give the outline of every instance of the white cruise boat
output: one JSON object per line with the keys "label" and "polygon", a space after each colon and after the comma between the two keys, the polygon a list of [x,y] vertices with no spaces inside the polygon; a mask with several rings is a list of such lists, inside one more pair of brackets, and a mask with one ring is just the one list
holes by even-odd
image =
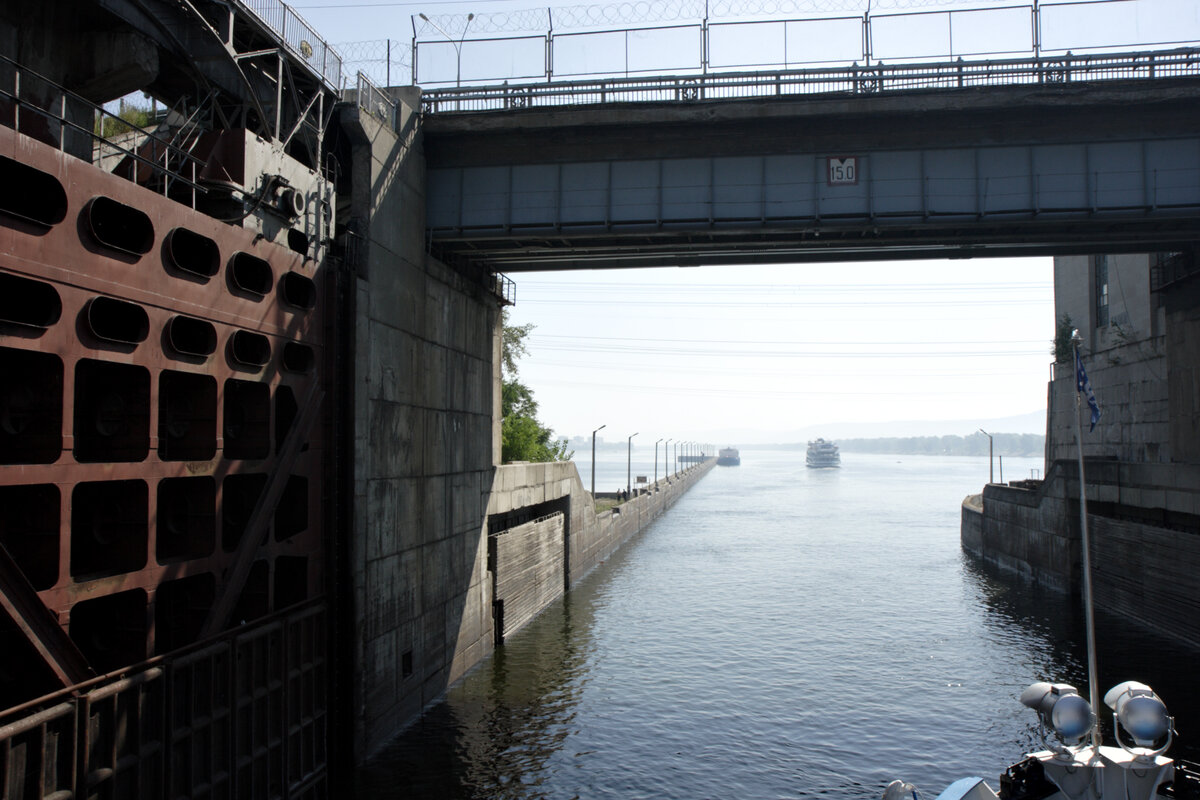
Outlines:
{"label": "white cruise boat", "polygon": [[806,458],[806,465],[811,468],[831,468],[840,466],[840,453],[837,445],[821,438],[808,442]]}

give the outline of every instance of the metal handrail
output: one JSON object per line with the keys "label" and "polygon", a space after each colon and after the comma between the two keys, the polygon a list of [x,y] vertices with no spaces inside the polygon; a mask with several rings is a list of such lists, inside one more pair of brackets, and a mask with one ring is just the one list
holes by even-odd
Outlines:
{"label": "metal handrail", "polygon": [[870,94],[883,92],[1035,84],[1064,84],[1084,81],[1135,80],[1200,76],[1200,48],[1189,47],[1174,50],[989,60],[935,62],[751,72],[712,73],[683,76],[623,77],[561,82],[459,87],[424,90],[421,109],[428,114],[522,109],[535,107],[648,102],[687,102],[832,93],[845,94]]}
{"label": "metal handrail", "polygon": [[516,285],[514,281],[505,274],[497,272],[493,274],[493,284],[492,289],[494,293],[501,301],[501,305],[515,305],[516,301]]}
{"label": "metal handrail", "polygon": [[[58,148],[63,152],[74,155],[67,148],[66,130],[76,131],[89,137],[92,143],[88,150],[91,156],[97,143],[146,167],[164,177],[163,193],[167,194],[171,180],[181,182],[195,193],[206,194],[207,188],[198,183],[198,175],[205,164],[189,151],[151,131],[134,128],[138,134],[138,141],[133,147],[126,147],[96,131],[93,127],[86,127],[72,120],[68,111],[68,100],[72,111],[85,108],[90,110],[89,118],[94,126],[98,120],[102,132],[104,119],[109,118],[128,124],[118,116],[65,88],[43,75],[20,64],[7,56],[0,55],[0,63],[11,67],[13,71],[12,90],[0,84],[0,99],[10,102],[13,108],[12,127],[20,131],[22,113],[32,113],[61,126],[58,138]],[[23,79],[32,79],[52,89],[56,97],[56,111],[25,99],[22,92]],[[155,158],[147,158],[136,151],[150,142]],[[178,170],[169,167],[173,158],[181,166]]]}
{"label": "metal handrail", "polygon": [[382,90],[362,71],[358,71],[356,85],[356,102],[360,108],[376,116],[394,128],[396,124],[396,110],[397,104],[387,93]]}
{"label": "metal handrail", "polygon": [[288,50],[324,80],[329,88],[340,90],[342,83],[342,57],[317,33],[315,28],[292,8],[280,0],[237,0],[238,4],[250,12],[279,37]]}

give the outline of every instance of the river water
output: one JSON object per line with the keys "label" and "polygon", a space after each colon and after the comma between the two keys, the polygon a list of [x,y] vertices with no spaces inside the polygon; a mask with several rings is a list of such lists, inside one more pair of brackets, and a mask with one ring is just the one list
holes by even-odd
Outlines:
{"label": "river water", "polygon": [[[1081,614],[1067,598],[986,572],[962,554],[959,542],[960,502],[987,479],[987,459],[846,454],[839,470],[807,470],[801,452],[742,451],[742,467],[715,469],[654,524],[503,646],[359,774],[358,796],[376,798],[878,798],[888,780],[904,777],[934,795],[956,778],[973,773],[995,780],[1004,767],[1038,745],[1033,715],[1015,699],[1029,682],[1048,679],[1073,683],[1086,695]],[[1099,614],[1101,690],[1130,677],[1148,682],[1162,695],[1185,733],[1200,728],[1200,703],[1193,685],[1200,654]],[[1005,476],[1025,477],[1041,462],[1005,458]],[[1173,754],[1197,759],[1197,743],[1183,735]]]}

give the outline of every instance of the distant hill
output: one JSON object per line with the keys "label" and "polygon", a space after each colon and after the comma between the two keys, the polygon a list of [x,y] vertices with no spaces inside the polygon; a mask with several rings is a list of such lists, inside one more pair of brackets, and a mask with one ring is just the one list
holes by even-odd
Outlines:
{"label": "distant hill", "polygon": [[[984,456],[988,455],[989,445],[988,438],[979,432],[965,437],[956,435],[894,438],[871,438],[849,439],[838,442],[841,451],[886,454]],[[1041,457],[1044,453],[1044,435],[994,433],[994,453],[1017,457]]]}
{"label": "distant hill", "polygon": [[[794,427],[776,424],[772,426],[772,420],[754,420],[759,427],[724,427],[696,431],[696,438],[722,446],[726,445],[750,447],[785,442],[803,442],[820,437],[840,441],[865,438],[941,437],[945,435],[968,436],[980,428],[990,431],[1004,431],[1019,434],[1044,434],[1046,427],[1046,410],[1038,410],[1022,414],[996,418],[876,421],[838,422],[820,422]],[[573,440],[571,446],[577,449],[584,445],[590,448],[590,437],[579,437],[579,445]]]}
{"label": "distant hill", "polygon": [[[841,439],[835,440],[841,451],[880,454],[980,456],[988,456],[988,439],[981,432],[966,436],[951,435],[939,436],[860,438]],[[1044,436],[1039,434],[995,433],[994,438],[994,454],[1017,457],[1041,457],[1044,453]],[[755,445],[753,449],[780,450],[801,450],[807,447],[806,441],[773,445]]]}

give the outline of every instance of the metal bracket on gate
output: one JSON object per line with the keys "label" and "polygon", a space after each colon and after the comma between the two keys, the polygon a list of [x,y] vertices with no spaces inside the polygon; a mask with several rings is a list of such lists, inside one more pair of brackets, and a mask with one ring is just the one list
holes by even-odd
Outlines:
{"label": "metal bracket on gate", "polygon": [[94,672],[86,658],[58,623],[51,611],[47,608],[23,572],[4,547],[0,544],[0,604],[45,663],[65,687],[73,686],[95,676]]}
{"label": "metal bracket on gate", "polygon": [[303,400],[302,411],[288,435],[276,465],[248,521],[246,529],[239,543],[222,589],[202,629],[201,638],[206,638],[223,630],[245,584],[255,557],[267,534],[267,526],[274,514],[282,495],[291,470],[314,423],[324,394],[315,380]]}

